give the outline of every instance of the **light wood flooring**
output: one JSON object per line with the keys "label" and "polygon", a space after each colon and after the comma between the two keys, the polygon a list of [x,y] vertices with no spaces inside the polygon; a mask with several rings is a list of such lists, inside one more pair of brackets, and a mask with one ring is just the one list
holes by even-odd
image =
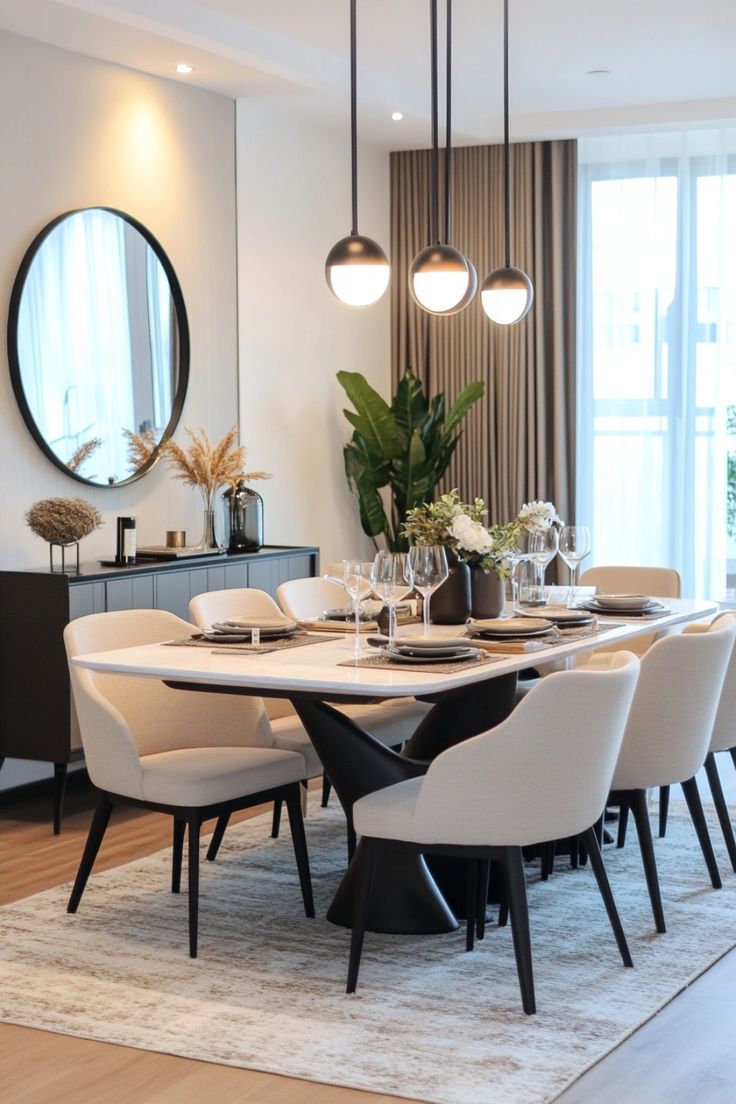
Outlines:
{"label": "light wood flooring", "polygon": [[[89,1041],[0,1023],[0,1100],[5,1104],[196,1104],[204,1100],[243,1104],[395,1104],[398,1098],[355,1091]],[[559,1098],[559,1104],[681,1104],[697,1098],[699,1104],[732,1104],[736,1099],[736,952],[732,952]],[[94,803],[90,788],[77,778],[70,785],[61,837],[52,837],[49,822],[50,799],[46,794],[0,804],[0,904],[21,898],[73,878]],[[122,864],[170,844],[170,818],[131,810],[114,816],[98,860],[99,869]],[[467,1104],[493,1104],[492,1094],[487,1101],[474,1101]]]}

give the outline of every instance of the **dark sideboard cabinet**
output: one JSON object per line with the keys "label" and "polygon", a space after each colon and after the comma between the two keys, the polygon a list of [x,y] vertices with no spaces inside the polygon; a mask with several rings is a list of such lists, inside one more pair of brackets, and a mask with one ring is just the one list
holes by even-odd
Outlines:
{"label": "dark sideboard cabinet", "polygon": [[319,550],[314,547],[265,547],[258,552],[136,564],[125,568],[82,565],[79,574],[44,570],[22,571],[0,571],[0,605],[2,630],[0,634],[0,768],[6,757],[54,763],[54,833],[59,832],[68,763],[82,758],[62,635],[68,621],[91,613],[138,608],[166,610],[188,620],[189,599],[205,591],[249,587],[263,590],[274,596],[277,585],[286,580],[316,575],[319,570]]}

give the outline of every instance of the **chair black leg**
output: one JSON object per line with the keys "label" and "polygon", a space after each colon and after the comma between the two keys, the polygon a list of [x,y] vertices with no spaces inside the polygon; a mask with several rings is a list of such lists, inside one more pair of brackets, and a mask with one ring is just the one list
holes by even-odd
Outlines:
{"label": "chair black leg", "polygon": [[722,884],[706,823],[701,801],[695,778],[691,778],[681,784],[696,831],[710,877],[713,888],[721,888]]}
{"label": "chair black leg", "polygon": [[635,822],[648,890],[657,932],[664,933],[666,929],[659,885],[657,869],[645,790],[637,790],[628,792],[628,797],[632,814]]}
{"label": "chair black leg", "polygon": [[504,861],[504,868],[515,955],[523,1008],[525,1013],[533,1015],[536,1011],[534,989],[526,887],[521,848],[505,848]]}
{"label": "chair black leg", "polygon": [[331,783],[326,773],[323,773],[322,784],[322,793],[321,804],[322,808],[327,807],[332,787],[331,788]]}
{"label": "chair black leg", "polygon": [[352,816],[349,812],[347,815],[347,846],[348,866],[351,861],[357,845],[357,839],[352,820]]}
{"label": "chair black leg", "polygon": [[53,821],[53,832],[55,836],[60,834],[61,819],[66,788],[68,765],[65,763],[54,763],[54,798]]}
{"label": "chair black leg", "polygon": [[546,881],[554,871],[554,859],[555,847],[554,842],[548,842],[541,845],[540,851],[541,855],[541,880]]}
{"label": "chair black leg", "polygon": [[631,967],[633,963],[607,875],[594,829],[590,828],[583,834],[591,864],[610,922],[624,966]]}
{"label": "chair black leg", "polygon": [[727,805],[724,797],[714,752],[708,754],[705,763],[706,773],[726,846],[733,870],[736,872],[736,843]]}
{"label": "chair black leg", "polygon": [[286,801],[292,839],[306,916],[312,919],[315,915],[308,854],[301,804],[301,800],[298,787],[294,787],[289,793]]}
{"label": "chair black leg", "polygon": [[354,993],[356,989],[365,932],[367,923],[371,892],[376,864],[380,850],[380,845],[377,841],[363,837],[362,843],[363,852],[355,894],[349,964],[346,993]]}
{"label": "chair black leg", "polygon": [[730,752],[734,766],[736,767],[736,746],[732,748],[731,747]]}
{"label": "chair black leg", "polygon": [[485,929],[489,888],[490,874],[490,861],[486,860],[480,860],[479,865],[477,884],[476,917],[476,932],[478,940],[483,940],[485,936]]}
{"label": "chair black leg", "polygon": [[77,909],[96,858],[109,821],[113,806],[106,794],[100,793],[77,874],[67,907],[68,913],[75,913]]}
{"label": "chair black leg", "polygon": [[209,861],[215,861],[230,819],[230,814],[226,813],[218,817],[212,837],[206,853],[206,859]]}
{"label": "chair black leg", "polygon": [[173,824],[172,876],[171,888],[171,892],[176,894],[180,893],[184,835],[186,828],[186,821],[174,817]]}
{"label": "chair black leg", "polygon": [[273,810],[271,836],[273,838],[278,838],[279,834],[283,801],[279,800],[274,801]]}
{"label": "chair black leg", "polygon": [[670,793],[670,785],[659,787],[659,823],[658,834],[660,838],[664,838],[666,834]]}
{"label": "chair black leg", "polygon": [[616,846],[620,849],[624,847],[626,837],[628,822],[629,809],[628,805],[621,805],[619,812],[619,817]]}
{"label": "chair black leg", "polygon": [[188,886],[189,936],[189,956],[196,959],[198,946],[198,909],[199,887],[199,847],[201,823],[199,814],[195,812],[188,817]]}
{"label": "chair black leg", "polygon": [[479,868],[479,862],[475,859],[467,859],[466,864],[466,951],[471,952],[474,947],[476,920]]}

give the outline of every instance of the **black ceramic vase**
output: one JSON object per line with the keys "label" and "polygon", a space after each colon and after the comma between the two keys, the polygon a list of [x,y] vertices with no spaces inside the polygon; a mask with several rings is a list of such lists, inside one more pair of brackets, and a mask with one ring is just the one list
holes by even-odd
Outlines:
{"label": "black ceramic vase", "polygon": [[480,619],[496,618],[503,612],[505,601],[505,581],[492,571],[486,572],[476,565],[470,568],[471,602],[471,611],[473,618]]}
{"label": "black ceramic vase", "polygon": [[430,621],[436,624],[464,624],[470,613],[471,603],[470,570],[467,564],[459,562],[448,550],[447,556],[449,568],[448,579],[431,595],[430,610]]}

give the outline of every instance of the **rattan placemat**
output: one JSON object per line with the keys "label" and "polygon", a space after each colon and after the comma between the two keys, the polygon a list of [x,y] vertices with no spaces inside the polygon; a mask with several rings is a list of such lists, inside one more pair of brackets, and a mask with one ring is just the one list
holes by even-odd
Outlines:
{"label": "rattan placemat", "polygon": [[359,667],[397,671],[428,673],[456,673],[462,670],[476,667],[490,663],[497,662],[505,657],[498,655],[491,655],[484,653],[475,658],[471,659],[430,663],[417,663],[398,661],[383,655],[368,656],[340,662],[338,666]]}
{"label": "rattan placemat", "polygon": [[182,646],[215,649],[230,652],[240,652],[248,654],[261,654],[273,651],[329,642],[334,641],[334,637],[326,636],[321,637],[299,633],[291,636],[263,641],[259,644],[237,643],[228,644],[224,641],[211,641],[198,636],[189,637],[165,642],[167,646]]}

